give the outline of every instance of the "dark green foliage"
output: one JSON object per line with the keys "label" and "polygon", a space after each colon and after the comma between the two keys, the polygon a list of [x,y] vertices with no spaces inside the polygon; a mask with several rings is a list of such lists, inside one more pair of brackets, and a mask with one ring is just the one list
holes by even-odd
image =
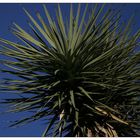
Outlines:
{"label": "dark green foliage", "polygon": [[49,123],[42,136],[49,136],[49,131],[51,136],[62,136],[62,134],[66,136],[88,136],[89,129],[92,133],[92,136],[107,136],[111,137],[116,136],[138,136],[140,118],[139,114],[140,108],[140,63],[140,53],[134,51],[139,45],[139,31],[135,34],[132,35],[131,30],[131,19],[127,25],[121,26],[119,13],[109,10],[101,17],[103,6],[99,8],[96,4],[87,20],[84,19],[87,13],[88,6],[87,5],[80,21],[80,4],[77,11],[76,17],[74,18],[72,5],[71,4],[70,14],[68,22],[68,27],[66,26],[59,6],[58,5],[57,22],[54,22],[50,16],[45,6],[44,7],[45,13],[49,23],[47,26],[38,12],[37,17],[42,25],[41,27],[25,9],[25,11],[31,21],[30,27],[34,34],[33,36],[28,33],[16,24],[12,31],[14,35],[18,37],[24,44],[18,44],[4,39],[0,39],[1,45],[0,53],[12,59],[4,60],[0,61],[9,68],[2,71],[15,75],[20,78],[16,79],[5,79],[5,84],[0,88],[3,90],[16,92],[18,95],[22,95],[22,97],[13,99],[6,99],[5,102],[14,106],[12,112],[17,112],[34,110],[36,113],[29,117],[18,121],[11,125],[12,126],[24,124],[44,118],[48,119]]}

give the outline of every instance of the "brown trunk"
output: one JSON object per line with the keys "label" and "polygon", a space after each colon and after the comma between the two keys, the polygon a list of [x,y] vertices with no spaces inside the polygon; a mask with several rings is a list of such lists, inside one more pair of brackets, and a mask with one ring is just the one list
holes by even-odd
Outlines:
{"label": "brown trunk", "polygon": [[[92,131],[90,130],[92,129],[87,128],[87,137],[93,137],[94,136]],[[63,110],[60,115],[60,120],[63,118],[64,114],[64,110]],[[79,131],[75,136],[76,137],[80,137]],[[60,133],[62,131],[62,127],[60,127],[59,130]]]}
{"label": "brown trunk", "polygon": [[92,132],[88,127],[87,129],[87,137],[93,137],[94,136]]}
{"label": "brown trunk", "polygon": [[[64,110],[63,109],[60,115],[60,122],[63,117],[64,115]],[[62,125],[59,129],[60,135],[62,130]]]}

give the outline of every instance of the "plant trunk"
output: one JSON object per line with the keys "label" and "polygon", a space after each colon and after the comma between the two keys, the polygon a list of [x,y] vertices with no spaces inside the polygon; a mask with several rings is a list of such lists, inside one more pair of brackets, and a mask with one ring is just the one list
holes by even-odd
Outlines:
{"label": "plant trunk", "polygon": [[92,132],[88,127],[87,129],[87,137],[93,137],[94,136]]}
{"label": "plant trunk", "polygon": [[[94,137],[94,135],[92,131],[90,130],[92,129],[87,128],[87,137]],[[60,118],[60,122],[61,120],[64,116],[64,110],[62,110],[62,111],[59,118]],[[77,133],[75,137],[80,137],[80,133]],[[59,130],[60,134],[62,130],[62,127],[60,127]]]}
{"label": "plant trunk", "polygon": [[[60,122],[61,120],[64,116],[64,111],[63,109],[60,115]],[[59,129],[60,135],[62,131],[62,125]]]}

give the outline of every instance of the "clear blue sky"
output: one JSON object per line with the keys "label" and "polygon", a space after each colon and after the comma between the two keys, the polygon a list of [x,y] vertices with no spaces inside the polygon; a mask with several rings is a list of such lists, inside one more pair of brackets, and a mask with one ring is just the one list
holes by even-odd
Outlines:
{"label": "clear blue sky", "polygon": [[[0,37],[3,38],[8,39],[12,41],[17,41],[17,39],[9,32],[9,28],[10,28],[13,22],[15,22],[22,26],[25,29],[29,30],[29,28],[27,22],[28,19],[24,12],[22,8],[24,7],[25,8],[34,16],[37,11],[44,15],[42,4],[21,4],[17,3],[19,4],[0,4]],[[21,118],[30,114],[31,113],[11,114],[2,114],[4,113],[0,114],[0,136],[29,136],[27,137],[34,136],[41,136],[42,133],[46,126],[45,123],[45,121],[40,121],[16,128],[9,128],[8,126],[9,122],[7,121],[17,120],[15,119]],[[140,28],[140,4],[106,4],[106,9],[109,8],[111,8],[121,10],[122,20],[125,21],[134,14],[135,16],[135,22],[133,30],[135,31]],[[55,9],[57,8],[57,4],[47,4],[48,9],[51,13],[51,17],[55,15]],[[62,10],[64,13],[64,15],[67,15],[69,10],[69,4],[61,4]],[[15,96],[7,93],[1,93],[0,91],[0,100],[4,98],[7,98]],[[0,112],[6,110],[6,106],[2,105],[0,105]],[[7,77],[10,75],[3,75],[1,72],[0,75],[0,82],[3,77]],[[74,7],[76,11],[77,4],[74,4]],[[82,4],[82,9],[84,8],[85,4]],[[0,65],[0,68],[4,67]],[[1,55],[0,58],[1,60]]]}

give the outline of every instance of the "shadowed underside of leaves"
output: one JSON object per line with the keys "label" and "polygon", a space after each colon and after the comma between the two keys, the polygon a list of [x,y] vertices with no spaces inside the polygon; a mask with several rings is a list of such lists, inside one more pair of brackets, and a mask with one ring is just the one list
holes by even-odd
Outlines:
{"label": "shadowed underside of leaves", "polygon": [[[120,13],[109,9],[105,13],[104,6],[95,5],[89,14],[88,9],[88,5],[86,5],[81,17],[80,4],[75,15],[71,4],[70,9],[69,19],[65,21],[59,5],[55,20],[51,17],[45,5],[43,5],[44,11],[49,24],[46,24],[40,13],[37,13],[38,22],[33,18],[27,10],[24,10],[30,20],[29,26],[32,31],[31,35],[21,27],[15,23],[11,32],[23,42],[21,43],[16,43],[1,38],[0,40],[1,44],[0,53],[8,58],[1,60],[1,63],[8,67],[1,72],[7,72],[17,77],[18,78],[4,79],[0,90],[7,92],[12,92],[17,94],[17,98],[7,99],[2,103],[9,103],[12,108],[9,112],[35,111],[32,116],[16,121],[10,126],[15,126],[35,121],[44,118],[47,122],[47,127],[42,136],[88,136],[89,130],[92,136],[105,136],[109,137],[120,136],[138,136],[139,125],[140,81],[140,53],[135,51],[136,47],[139,46],[139,31],[132,35],[131,24],[132,20],[123,26],[120,23]],[[87,20],[87,15],[89,16]]]}

